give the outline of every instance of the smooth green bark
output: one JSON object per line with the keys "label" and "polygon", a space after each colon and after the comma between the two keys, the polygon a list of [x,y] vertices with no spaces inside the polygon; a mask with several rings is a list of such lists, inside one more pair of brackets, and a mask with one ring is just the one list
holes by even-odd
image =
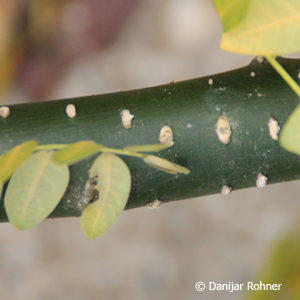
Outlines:
{"label": "smooth green bark", "polygon": [[[10,106],[11,114],[7,119],[0,120],[1,134],[1,149],[2,153],[27,140],[37,140],[39,144],[73,143],[82,140],[92,140],[108,147],[123,147],[131,145],[157,143],[161,127],[167,125],[171,127],[174,134],[175,146],[160,153],[162,157],[179,164],[191,170],[190,175],[173,176],[147,166],[140,158],[123,157],[130,169],[132,176],[132,188],[126,208],[132,208],[142,206],[157,199],[164,201],[170,201],[217,193],[227,184],[235,190],[255,186],[258,173],[267,174],[268,184],[291,180],[300,179],[300,160],[298,156],[290,153],[280,147],[278,141],[273,140],[269,134],[268,121],[271,116],[282,126],[299,101],[297,97],[269,64],[253,61],[250,65],[244,68],[202,78],[137,90],[39,103],[16,105]],[[88,179],[88,171],[95,157],[93,157],[70,167],[70,183],[63,199],[51,216],[55,217],[78,216],[84,207],[84,196],[85,186]],[[227,116],[230,123],[232,132],[230,142],[226,145],[220,142],[216,133],[216,125],[218,118],[223,115]],[[280,59],[280,63],[286,68],[293,78],[297,78],[300,67],[300,60]],[[134,116],[131,129],[125,129],[121,123],[120,112],[124,109],[129,109]],[[72,103],[77,107],[77,116],[71,120],[65,113],[66,105]],[[6,220],[2,199],[0,218]],[[207,82],[210,78],[214,80],[212,86]]]}

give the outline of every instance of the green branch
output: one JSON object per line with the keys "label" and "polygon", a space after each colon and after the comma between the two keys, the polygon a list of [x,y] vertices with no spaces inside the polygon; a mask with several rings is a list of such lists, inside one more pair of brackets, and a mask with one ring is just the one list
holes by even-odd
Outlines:
{"label": "green branch", "polygon": [[[300,162],[298,156],[283,150],[276,139],[277,128],[270,134],[270,123],[282,125],[299,102],[299,98],[290,91],[290,87],[280,78],[269,64],[253,62],[247,67],[207,77],[138,90],[38,103],[15,105],[10,106],[10,115],[5,119],[0,119],[1,133],[0,143],[1,155],[25,141],[34,140],[40,145],[37,149],[62,149],[65,145],[87,140],[107,146],[104,151],[127,155],[123,158],[129,169],[132,177],[130,194],[126,209],[148,205],[157,199],[165,202],[211,194],[257,186],[291,180],[300,179]],[[80,216],[85,206],[85,190],[89,177],[89,171],[95,159],[95,156],[70,166],[70,181],[62,200],[53,212],[51,217]],[[185,167],[191,171],[188,175],[180,174],[175,176],[150,167],[139,159],[132,157],[131,153],[137,153],[139,157],[145,160],[144,154],[134,149],[144,149],[140,146],[126,147],[132,145],[146,145],[159,143],[160,130],[167,125],[174,134],[174,146],[159,153],[161,161],[148,156],[146,163],[156,166],[166,160]],[[290,74],[296,74],[300,68],[300,60],[290,59],[277,59]],[[129,110],[134,117],[130,128],[124,128],[120,115],[123,110]],[[76,117],[70,118],[65,112],[67,104],[73,104],[76,109]],[[6,217],[2,199],[0,209],[0,219],[4,221]],[[168,170],[168,165],[164,164],[163,170]],[[6,191],[4,185],[2,197]],[[253,71],[255,76],[250,76]]]}

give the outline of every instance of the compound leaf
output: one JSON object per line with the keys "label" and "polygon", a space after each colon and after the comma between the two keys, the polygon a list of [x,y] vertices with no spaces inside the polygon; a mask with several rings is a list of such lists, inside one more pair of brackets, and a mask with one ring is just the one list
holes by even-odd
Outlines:
{"label": "compound leaf", "polygon": [[127,202],[129,196],[131,185],[131,176],[127,165],[116,155],[108,153],[103,153],[94,162],[89,172],[89,176],[96,179],[95,187],[93,187],[99,191],[99,199],[89,204],[84,210],[81,217],[82,226],[85,234],[91,239],[95,238],[107,231],[112,225],[123,210]]}
{"label": "compound leaf", "polygon": [[48,151],[40,151],[31,156],[12,176],[6,191],[4,201],[5,208],[9,221],[16,227],[20,229],[27,229],[39,223],[51,213],[57,205],[62,197],[67,187],[69,179],[69,171],[67,165],[58,165],[52,162],[51,157],[53,153]]}

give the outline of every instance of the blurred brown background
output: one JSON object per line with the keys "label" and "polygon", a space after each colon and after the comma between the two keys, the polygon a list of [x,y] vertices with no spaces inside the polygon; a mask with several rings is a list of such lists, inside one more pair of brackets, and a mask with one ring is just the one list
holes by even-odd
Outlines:
{"label": "blurred brown background", "polygon": [[[256,279],[260,270],[268,258],[272,245],[291,230],[297,221],[300,204],[298,200],[299,182],[282,184],[233,192],[227,197],[219,195],[170,203],[157,210],[142,208],[124,212],[108,233],[94,241],[89,241],[82,232],[79,219],[48,220],[28,231],[20,232],[8,224],[0,224],[0,299],[44,299],[243,299],[246,294],[223,292],[196,292],[194,286],[197,281],[233,282],[242,283]],[[197,77],[242,66],[248,63],[251,58],[221,51],[219,45],[221,34],[221,26],[210,0],[116,0],[112,1],[102,0],[0,0],[0,96],[2,104],[7,104],[63,98],[137,88]]]}

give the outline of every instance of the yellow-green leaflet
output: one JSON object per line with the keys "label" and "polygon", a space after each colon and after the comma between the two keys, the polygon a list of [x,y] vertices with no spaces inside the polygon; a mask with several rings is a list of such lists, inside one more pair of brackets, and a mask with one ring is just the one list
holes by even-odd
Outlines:
{"label": "yellow-green leaflet", "polygon": [[179,173],[184,173],[182,174],[188,175],[190,172],[191,171],[184,167],[169,161],[156,156],[150,155],[144,155],[143,160],[144,158],[144,162],[152,167],[159,169],[173,175],[175,175]]}
{"label": "yellow-green leaflet", "polygon": [[279,140],[280,143],[282,147],[291,152],[300,155],[300,105],[297,106],[297,107],[289,117],[283,128],[280,133]]}
{"label": "yellow-green leaflet", "polygon": [[131,185],[131,177],[130,172],[126,164],[116,155],[108,153],[104,153],[98,157],[92,166],[89,172],[90,178],[94,178],[98,181],[95,187],[99,192],[99,199],[87,206],[84,210],[81,217],[81,221],[84,232],[91,240],[106,232],[111,227],[126,205],[129,196]]}
{"label": "yellow-green leaflet", "polygon": [[16,227],[20,229],[27,229],[39,223],[51,213],[57,205],[62,197],[67,187],[69,179],[69,171],[67,165],[58,165],[52,162],[51,157],[53,153],[48,151],[40,151],[31,156],[12,176],[6,191],[4,201],[5,208],[9,221]]}
{"label": "yellow-green leaflet", "polygon": [[34,151],[37,145],[37,141],[27,141],[17,146],[12,149],[7,153],[0,158],[0,182],[5,183],[10,177],[18,168]]}
{"label": "yellow-green leaflet", "polygon": [[265,269],[262,269],[254,282],[273,283],[280,285],[277,290],[259,289],[250,289],[246,299],[249,300],[266,300],[295,299],[300,300],[299,272],[300,268],[300,261],[299,257],[300,247],[300,232],[299,223],[295,222],[294,227],[288,234],[282,238],[272,246],[271,251],[266,255],[266,259],[263,264]]}
{"label": "yellow-green leaflet", "polygon": [[242,22],[245,17],[246,17],[251,0],[214,0],[214,3],[220,17],[222,21],[224,29],[225,32],[230,30],[232,29],[240,23]]}
{"label": "yellow-green leaflet", "polygon": [[250,0],[243,9],[238,9],[245,0],[233,0],[231,6],[228,0],[214,0],[216,6],[224,27],[225,31],[222,38],[221,45],[222,49],[243,54],[258,55],[281,55],[296,52],[300,50],[300,0]]}
{"label": "yellow-green leaflet", "polygon": [[101,146],[92,141],[81,141],[70,145],[65,148],[54,153],[52,158],[55,163],[62,164],[66,164],[70,165],[78,162],[89,157],[90,156],[100,151],[101,147]]}
{"label": "yellow-green leaflet", "polygon": [[148,145],[134,145],[126,147],[122,150],[124,150],[132,152],[158,152],[165,149],[170,148],[170,145],[164,144],[150,144]]}

